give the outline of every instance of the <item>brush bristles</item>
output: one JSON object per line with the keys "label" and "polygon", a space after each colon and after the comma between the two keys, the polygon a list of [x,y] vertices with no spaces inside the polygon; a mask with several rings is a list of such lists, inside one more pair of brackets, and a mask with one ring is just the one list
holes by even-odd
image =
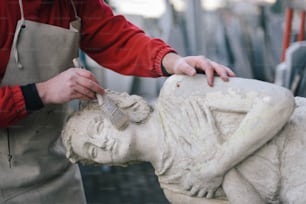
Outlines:
{"label": "brush bristles", "polygon": [[114,126],[119,130],[121,130],[125,129],[128,125],[129,124],[128,117],[125,113],[121,111],[119,107],[116,105],[114,101],[113,101],[105,94],[102,96],[97,94],[97,96],[98,102],[103,113],[112,124]]}

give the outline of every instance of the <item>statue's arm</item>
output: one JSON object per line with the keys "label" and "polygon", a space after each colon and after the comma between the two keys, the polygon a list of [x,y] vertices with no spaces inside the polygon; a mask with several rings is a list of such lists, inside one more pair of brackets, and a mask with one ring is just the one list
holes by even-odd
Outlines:
{"label": "statue's arm", "polygon": [[225,174],[239,163],[248,157],[271,139],[284,125],[288,120],[292,113],[295,107],[295,103],[294,98],[290,91],[274,85],[264,84],[259,83],[254,89],[253,83],[248,90],[248,84],[243,89],[241,85],[221,90],[219,86],[219,91],[212,91],[206,95],[205,100],[209,108],[213,110],[228,112],[240,112],[245,113],[245,116],[237,128],[232,135],[228,135],[225,140],[216,145],[216,149],[215,153],[210,160],[201,163],[193,167],[190,176],[186,176],[185,188],[193,195],[212,197],[214,192],[221,183]]}
{"label": "statue's arm", "polygon": [[241,110],[246,111],[246,115],[234,133],[225,140],[219,147],[213,159],[209,162],[213,169],[219,171],[219,174],[224,175],[227,171],[252,154],[268,141],[273,138],[276,133],[281,129],[288,120],[292,113],[295,107],[295,103],[293,95],[289,91],[280,87],[271,89],[270,92],[266,89],[264,93],[257,93],[247,92],[235,97],[235,99],[227,98],[232,96],[228,95],[224,96],[223,104],[219,104],[219,107],[223,108],[231,104],[235,103],[233,106],[242,108]]}

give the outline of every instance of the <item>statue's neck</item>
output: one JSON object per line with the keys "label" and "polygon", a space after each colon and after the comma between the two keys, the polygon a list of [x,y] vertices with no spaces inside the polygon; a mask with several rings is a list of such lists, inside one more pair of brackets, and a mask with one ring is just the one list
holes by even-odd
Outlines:
{"label": "statue's neck", "polygon": [[155,157],[151,159],[151,163],[155,170],[155,174],[157,175],[161,175],[165,173],[169,168],[172,164],[173,156],[173,148],[170,147],[170,144],[165,135],[165,133],[159,123],[158,122],[159,126],[156,128],[159,128],[161,130],[159,134],[156,136],[157,140],[158,141],[156,146],[155,147]]}
{"label": "statue's neck", "polygon": [[144,124],[138,125],[135,129],[137,137],[136,140],[137,144],[136,145],[136,149],[137,155],[135,155],[138,161],[142,161],[149,162],[154,166],[159,162],[161,155],[161,149],[163,145],[162,132],[163,132],[160,126],[160,125],[156,119],[154,112],[149,119]]}

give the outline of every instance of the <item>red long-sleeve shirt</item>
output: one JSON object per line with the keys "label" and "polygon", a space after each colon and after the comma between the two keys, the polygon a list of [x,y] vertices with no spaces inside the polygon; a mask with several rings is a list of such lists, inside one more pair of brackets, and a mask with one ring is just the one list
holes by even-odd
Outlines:
{"label": "red long-sleeve shirt", "polygon": [[[100,64],[117,72],[126,75],[131,75],[149,77],[158,77],[163,75],[161,69],[161,60],[164,55],[169,52],[174,51],[168,44],[159,39],[153,39],[148,36],[140,29],[128,22],[123,16],[119,15],[115,16],[110,7],[101,0],[75,0],[78,15],[82,20],[82,24],[80,48],[96,61]],[[24,13],[25,19],[48,24],[68,28],[70,21],[75,19],[74,13],[71,5],[70,0],[23,0]],[[4,75],[9,57],[17,22],[21,16],[18,0],[0,0],[0,80]],[[25,100],[19,85],[13,86],[4,86],[0,87],[0,128],[7,127],[28,115],[25,105]]]}

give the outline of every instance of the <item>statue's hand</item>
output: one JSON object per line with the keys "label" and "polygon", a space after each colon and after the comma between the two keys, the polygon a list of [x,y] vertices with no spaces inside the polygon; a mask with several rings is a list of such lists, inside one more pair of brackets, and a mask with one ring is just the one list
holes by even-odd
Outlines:
{"label": "statue's hand", "polygon": [[190,196],[204,197],[209,198],[213,198],[214,194],[218,188],[219,187],[220,187],[223,181],[223,177],[224,175],[217,174],[217,172],[213,169],[209,170],[209,168],[205,169],[205,165],[201,165],[200,167],[193,167],[186,176],[184,180],[183,181],[183,186],[185,191],[187,191]]}

